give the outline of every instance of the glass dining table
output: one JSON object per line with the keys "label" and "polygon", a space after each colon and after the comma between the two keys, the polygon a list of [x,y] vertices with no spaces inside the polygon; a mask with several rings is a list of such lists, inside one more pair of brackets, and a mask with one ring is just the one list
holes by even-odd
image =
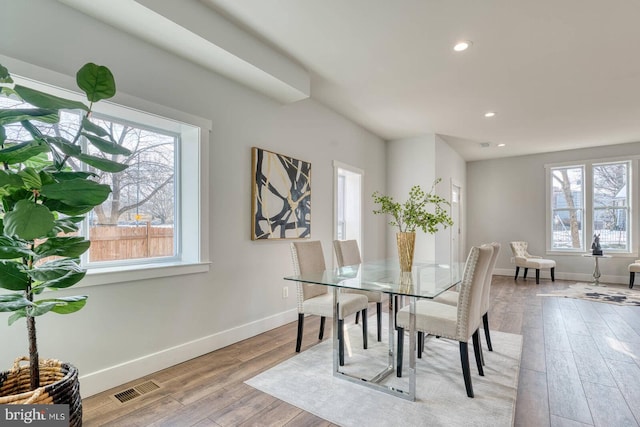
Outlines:
{"label": "glass dining table", "polygon": [[[366,377],[349,373],[339,365],[338,334],[336,334],[338,308],[336,303],[333,319],[333,375],[340,378],[400,397],[415,402],[416,392],[416,351],[415,306],[418,298],[432,299],[461,281],[464,263],[444,264],[433,262],[414,262],[412,272],[401,272],[397,258],[379,261],[365,262],[360,264],[293,276],[284,277],[285,280],[328,286],[333,290],[333,300],[337,302],[339,289],[350,289],[382,292],[389,295],[388,332],[388,358],[384,368],[374,375]],[[391,383],[384,380],[396,371],[395,326],[395,313],[404,297],[408,297],[409,303],[410,321],[408,330],[409,342],[408,382],[400,386],[395,381]]]}

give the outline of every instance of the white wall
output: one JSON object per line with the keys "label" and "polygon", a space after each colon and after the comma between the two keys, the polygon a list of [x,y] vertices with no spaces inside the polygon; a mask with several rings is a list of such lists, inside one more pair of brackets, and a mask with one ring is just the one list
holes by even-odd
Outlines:
{"label": "white wall", "polygon": [[[545,164],[584,160],[613,158],[619,156],[636,156],[640,151],[640,142],[618,145],[491,160],[471,162],[467,164],[467,206],[468,218],[467,246],[495,240],[503,244],[496,266],[496,272],[507,275],[514,275],[515,267],[509,262],[512,255],[508,245],[510,241],[521,240],[529,241],[529,253],[545,256],[546,244],[545,211],[546,207],[545,192]],[[579,255],[554,255],[547,255],[557,261],[556,277],[573,280],[592,281],[593,260]],[[628,283],[627,265],[636,258],[628,256],[614,256],[613,259],[601,260],[600,265],[602,282],[621,283]],[[636,184],[632,197],[638,197],[638,189]],[[637,184],[637,176],[631,181]],[[543,272],[542,277],[550,277]],[[636,241],[635,250],[639,247]]]}
{"label": "white wall", "polygon": [[[369,259],[385,257],[384,220],[370,213],[375,208],[367,195],[385,187],[385,142],[311,99],[288,105],[281,105],[253,91],[136,39],[51,0],[31,0],[27,2],[7,2],[3,9],[3,23],[0,29],[0,54],[71,76],[87,61],[108,66],[114,72],[119,92],[211,120],[214,124],[210,140],[210,219],[208,239],[212,264],[209,273],[87,287],[80,289],[90,297],[83,311],[67,316],[51,314],[37,319],[41,358],[53,357],[73,363],[80,369],[83,396],[87,396],[165,367],[264,331],[295,319],[295,287],[281,278],[292,273],[288,241],[256,242],[250,240],[250,147],[256,146],[312,162],[312,239],[322,240],[326,258],[332,257],[333,211],[333,159],[364,169],[364,229],[367,234],[362,256]],[[15,357],[28,354],[24,321],[6,328],[7,314],[0,313],[0,370],[8,368]],[[282,288],[287,284],[290,289],[289,299],[282,299]],[[65,294],[81,293],[72,289]]]}
{"label": "white wall", "polygon": [[[425,191],[429,191],[436,178],[442,178],[442,182],[436,187],[436,193],[447,200],[451,200],[451,181],[465,183],[465,161],[440,138],[434,134],[426,134],[417,137],[387,141],[387,191],[396,201],[403,202],[407,199],[410,188],[414,185],[421,185]],[[416,237],[415,260],[436,260],[440,262],[449,262],[451,253],[450,245],[451,229],[442,229],[434,235],[426,234],[418,230]],[[396,256],[397,252],[394,227],[388,227],[387,234],[387,257]]]}
{"label": "white wall", "polygon": [[459,236],[462,255],[459,260],[463,262],[466,258],[465,242],[464,237],[466,228],[465,201],[466,190],[465,186],[466,180],[466,163],[457,152],[452,149],[443,139],[436,135],[435,140],[436,143],[435,148],[435,176],[443,180],[436,186],[436,193],[440,196],[451,202],[452,186],[454,183],[460,187],[460,203],[462,211],[459,219],[460,223],[435,234],[435,260],[439,262],[450,262],[452,234],[460,228],[462,234]]}

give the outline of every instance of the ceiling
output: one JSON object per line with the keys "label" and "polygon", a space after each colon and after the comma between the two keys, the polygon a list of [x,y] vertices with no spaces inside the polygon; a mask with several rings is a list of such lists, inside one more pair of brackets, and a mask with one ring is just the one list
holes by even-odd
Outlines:
{"label": "ceiling", "polygon": [[[640,141],[640,24],[640,2],[624,0],[542,0],[530,1],[498,0],[401,0],[395,1],[339,0],[200,0],[301,63],[311,73],[311,96],[385,139],[398,139],[433,132],[439,134],[468,161],[603,145]],[[461,38],[474,42],[466,52],[453,52],[452,46]],[[498,112],[493,119],[484,118],[486,111]]]}
{"label": "ceiling", "polygon": [[[163,7],[182,20],[181,26],[198,25],[201,37],[208,30],[203,10],[211,12],[210,29],[223,25],[213,15],[222,16],[295,65],[285,70],[288,77],[304,69],[310,77],[310,93],[313,98],[388,141],[436,132],[468,161],[640,141],[640,24],[640,2],[627,0],[398,0],[394,1],[350,0],[195,0],[179,2],[135,0],[159,11]],[[132,0],[104,2],[100,16],[119,3],[131,10]],[[454,43],[462,39],[472,41],[472,46],[464,52],[453,52]],[[289,99],[306,95],[305,82],[299,79]],[[203,62],[209,53],[203,50],[191,54],[193,60]],[[97,1],[59,0],[68,4],[95,5]],[[496,117],[484,118],[487,111],[496,111]],[[160,40],[162,32],[154,31],[155,37]],[[281,63],[273,69],[283,70]],[[129,25],[130,32],[139,31]]]}

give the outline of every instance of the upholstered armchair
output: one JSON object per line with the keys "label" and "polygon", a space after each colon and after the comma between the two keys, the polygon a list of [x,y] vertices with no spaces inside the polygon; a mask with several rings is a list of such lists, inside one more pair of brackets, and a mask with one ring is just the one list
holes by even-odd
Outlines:
{"label": "upholstered armchair", "polygon": [[545,259],[539,256],[529,254],[527,250],[528,246],[528,243],[523,241],[510,242],[511,249],[513,253],[512,261],[515,262],[516,268],[515,276],[514,280],[517,280],[520,267],[525,268],[523,278],[526,279],[527,273],[529,268],[534,268],[536,271],[536,284],[539,284],[540,276],[540,269],[550,269],[551,281],[555,281],[555,274],[556,261],[549,259]]}
{"label": "upholstered armchair", "polygon": [[630,274],[629,281],[629,288],[632,289],[634,285],[635,275],[635,273],[640,272],[640,260],[636,260],[631,264],[629,264],[628,269],[628,270]]}

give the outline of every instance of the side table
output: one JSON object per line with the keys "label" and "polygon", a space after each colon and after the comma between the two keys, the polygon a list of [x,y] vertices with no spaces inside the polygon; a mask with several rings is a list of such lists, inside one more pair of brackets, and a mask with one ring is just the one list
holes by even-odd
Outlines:
{"label": "side table", "polygon": [[594,260],[594,268],[593,275],[594,283],[593,281],[594,286],[599,286],[599,279],[601,275],[600,273],[599,264],[599,259],[602,258],[612,258],[612,256],[610,255],[600,255],[586,254],[581,255],[584,257],[592,257]]}

